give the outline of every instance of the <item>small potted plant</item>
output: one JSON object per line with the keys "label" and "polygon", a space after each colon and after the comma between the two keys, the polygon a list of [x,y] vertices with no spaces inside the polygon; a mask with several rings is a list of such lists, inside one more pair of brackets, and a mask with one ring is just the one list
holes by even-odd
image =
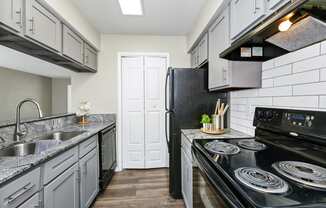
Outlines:
{"label": "small potted plant", "polygon": [[210,127],[211,119],[209,115],[205,114],[203,114],[201,118],[201,122],[199,122],[203,125],[203,129],[208,130]]}

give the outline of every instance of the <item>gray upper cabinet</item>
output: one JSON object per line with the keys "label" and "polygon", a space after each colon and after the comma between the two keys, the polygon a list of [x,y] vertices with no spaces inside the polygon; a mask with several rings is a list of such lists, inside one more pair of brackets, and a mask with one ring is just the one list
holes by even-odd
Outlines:
{"label": "gray upper cabinet", "polygon": [[90,68],[90,69],[97,70],[97,51],[89,45],[90,44],[85,43],[84,48],[84,65]]}
{"label": "gray upper cabinet", "polygon": [[206,33],[201,39],[196,47],[190,52],[191,54],[191,66],[192,68],[196,68],[200,66],[208,60],[208,34]]}
{"label": "gray upper cabinet", "polygon": [[25,11],[25,26],[26,24],[25,32],[26,36],[27,36],[43,44],[48,47],[53,49],[57,51],[61,51],[61,39],[62,33],[61,28],[61,24],[60,20],[44,7],[36,0],[26,0]]}
{"label": "gray upper cabinet", "polygon": [[79,183],[78,164],[75,164],[55,179],[44,188],[44,207],[49,208],[79,208]]}
{"label": "gray upper cabinet", "polygon": [[201,40],[198,46],[198,60],[199,58],[198,64],[201,65],[207,61],[208,59],[208,34],[206,33]]}
{"label": "gray upper cabinet", "polygon": [[83,63],[83,53],[84,43],[83,41],[78,35],[65,25],[63,25],[63,55],[64,55],[80,63]]}
{"label": "gray upper cabinet", "polygon": [[213,89],[222,87],[228,85],[228,61],[219,57],[219,54],[230,45],[229,36],[229,8],[228,6],[212,25],[209,29],[209,74],[208,85],[210,90]]}
{"label": "gray upper cabinet", "polygon": [[265,16],[265,0],[231,0],[231,39],[233,40],[237,38],[248,28],[258,22],[259,22],[259,20]]}
{"label": "gray upper cabinet", "polygon": [[209,77],[208,82],[209,90],[211,91],[224,89],[257,88],[261,86],[261,63],[257,62],[245,62],[229,61],[225,59],[220,58],[219,55],[220,53],[230,46],[230,9],[228,5],[221,14],[212,25],[209,30]]}
{"label": "gray upper cabinet", "polygon": [[291,1],[289,0],[266,0],[266,4],[268,5],[266,5],[269,12],[273,12],[274,11],[285,4]]}
{"label": "gray upper cabinet", "polygon": [[97,194],[99,190],[98,184],[99,186],[98,176],[99,178],[98,165],[98,158],[97,149],[94,149],[90,152],[79,161],[81,178],[80,187],[80,194],[81,208],[86,208],[90,207],[90,206],[97,195]]}
{"label": "gray upper cabinet", "polygon": [[16,32],[20,32],[22,30],[23,24],[23,15],[22,0],[2,0],[0,4],[0,22],[10,28],[16,31]]}

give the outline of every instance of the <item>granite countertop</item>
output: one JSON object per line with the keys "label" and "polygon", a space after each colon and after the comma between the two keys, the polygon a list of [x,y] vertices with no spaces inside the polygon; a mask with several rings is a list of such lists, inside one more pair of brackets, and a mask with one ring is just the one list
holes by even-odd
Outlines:
{"label": "granite countertop", "polygon": [[[75,146],[84,141],[95,134],[108,127],[114,124],[115,122],[114,120],[110,121],[94,122],[87,125],[71,124],[59,129],[54,130],[57,131],[86,131],[86,132],[71,139],[63,142],[47,141],[52,142],[51,146],[47,149],[39,154],[29,155],[22,157],[0,157],[0,186],[17,176],[35,167],[59,154]],[[25,141],[40,141],[36,139],[26,138]],[[50,132],[46,132],[43,134],[52,133]]]}
{"label": "granite countertop", "polygon": [[191,143],[196,139],[219,139],[238,138],[248,138],[253,136],[251,136],[236,130],[232,129],[227,129],[225,134],[219,135],[214,135],[206,134],[201,132],[200,129],[182,129],[181,131],[187,138]]}

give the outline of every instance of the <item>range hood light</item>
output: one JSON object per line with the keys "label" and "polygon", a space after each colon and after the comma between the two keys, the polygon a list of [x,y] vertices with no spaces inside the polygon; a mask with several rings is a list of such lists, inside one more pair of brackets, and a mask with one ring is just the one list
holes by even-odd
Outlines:
{"label": "range hood light", "polygon": [[289,29],[293,24],[290,20],[286,20],[286,21],[281,22],[278,27],[279,31],[284,32],[289,30]]}

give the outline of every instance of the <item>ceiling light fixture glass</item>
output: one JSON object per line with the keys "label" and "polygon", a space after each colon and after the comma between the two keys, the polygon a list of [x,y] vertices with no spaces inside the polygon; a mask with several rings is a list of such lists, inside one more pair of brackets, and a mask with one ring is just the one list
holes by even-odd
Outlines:
{"label": "ceiling light fixture glass", "polygon": [[123,15],[139,15],[137,16],[143,15],[143,13],[142,0],[119,0],[120,7]]}
{"label": "ceiling light fixture glass", "polygon": [[289,20],[285,20],[287,21],[284,21],[278,25],[280,26],[278,27],[279,31],[283,32],[289,30],[289,29],[292,25],[293,23]]}

